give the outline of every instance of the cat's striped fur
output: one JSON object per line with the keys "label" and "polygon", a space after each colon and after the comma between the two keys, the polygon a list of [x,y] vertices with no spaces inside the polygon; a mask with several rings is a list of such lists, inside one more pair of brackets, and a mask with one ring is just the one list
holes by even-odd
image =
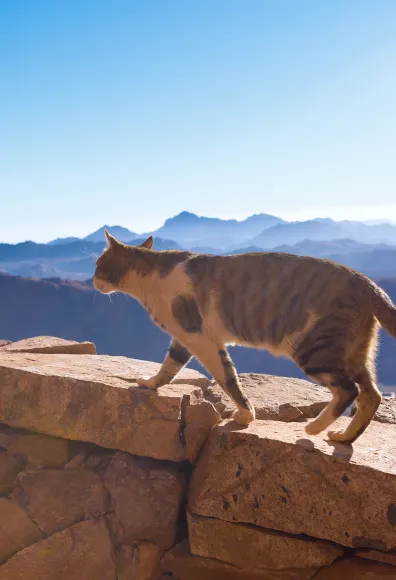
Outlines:
{"label": "cat's striped fur", "polygon": [[375,360],[379,322],[396,339],[396,308],[384,291],[362,274],[327,260],[276,253],[258,253],[223,256],[200,255],[186,252],[152,250],[152,237],[139,247],[123,245],[106,232],[109,246],[98,259],[93,283],[102,292],[122,291],[138,299],[148,311],[155,322],[173,337],[168,353],[157,376],[139,382],[150,388],[156,388],[171,381],[192,355],[197,358],[231,398],[237,407],[234,417],[239,424],[247,424],[255,418],[254,408],[242,391],[231,359],[225,345],[236,344],[266,349],[275,354],[291,358],[314,380],[328,387],[334,396],[322,413],[305,426],[309,434],[319,433],[335,421],[356,398],[357,411],[345,431],[329,431],[329,437],[336,441],[352,442],[367,428],[382,398],[375,384]]}

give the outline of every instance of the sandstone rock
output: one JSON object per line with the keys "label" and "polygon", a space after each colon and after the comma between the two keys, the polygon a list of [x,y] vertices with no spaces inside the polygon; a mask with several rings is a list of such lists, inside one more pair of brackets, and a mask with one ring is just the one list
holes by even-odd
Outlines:
{"label": "sandstone rock", "polygon": [[205,518],[188,513],[190,549],[192,554],[204,557],[213,558],[249,570],[299,568],[319,567],[331,564],[334,560],[343,554],[343,549],[339,546],[320,540],[304,537],[290,535],[249,525],[231,523],[213,518]]}
{"label": "sandstone rock", "polygon": [[78,342],[50,336],[38,336],[10,343],[3,346],[1,353],[11,352],[28,353],[64,354],[96,354],[96,348],[94,343],[85,341],[86,342]]}
{"label": "sandstone rock", "polygon": [[129,546],[123,545],[116,548],[115,556],[117,576],[117,580],[157,580],[160,573],[159,567],[161,558],[163,553],[163,549],[150,542],[140,542],[133,546]]}
{"label": "sandstone rock", "polygon": [[0,495],[7,495],[12,489],[16,481],[18,474],[24,467],[25,463],[22,457],[16,456],[9,453],[4,449],[0,448]]}
{"label": "sandstone rock", "polygon": [[71,457],[75,448],[74,442],[37,433],[21,432],[18,430],[14,435],[13,439],[10,443],[7,448],[10,453],[23,456],[26,460],[30,468],[37,468],[50,467],[54,468],[63,466]]}
{"label": "sandstone rock", "polygon": [[112,554],[112,548],[105,523],[101,520],[95,521],[91,520],[79,523],[35,544],[22,550],[0,567],[0,576],[1,580],[94,580],[116,580],[115,567]]}
{"label": "sandstone rock", "polygon": [[11,428],[7,425],[2,423],[0,423],[0,447],[6,449],[10,446],[10,444],[14,441],[16,436],[17,430]]}
{"label": "sandstone rock", "polygon": [[93,442],[103,447],[127,451],[136,455],[148,456],[158,459],[181,461],[191,456],[191,450],[186,448],[185,428],[193,431],[198,440],[205,440],[208,428],[207,422],[200,425],[206,432],[199,435],[199,425],[194,414],[191,420],[186,411],[190,404],[204,400],[200,387],[207,384],[207,379],[194,370],[184,370],[176,381],[155,391],[137,385],[134,381],[136,377],[154,374],[161,365],[119,357],[76,355],[59,355],[3,353],[0,357],[0,421],[15,427],[20,427],[62,438]]}
{"label": "sandstone rock", "polygon": [[374,563],[370,563],[359,558],[346,558],[334,562],[330,567],[324,568],[318,572],[317,576],[315,576],[315,580],[381,580],[385,578],[389,580],[396,580],[396,571],[394,567],[384,564]]}
{"label": "sandstone rock", "polygon": [[114,535],[118,539],[117,543],[132,544],[139,540],[147,540],[154,543],[163,548],[168,548],[174,544],[177,530],[177,523],[185,484],[184,479],[175,466],[162,464],[147,458],[134,457],[122,452],[116,454],[104,473],[104,483],[111,495],[111,506],[117,519],[120,524],[120,528],[116,529],[113,521],[112,526]]}
{"label": "sandstone rock", "polygon": [[374,417],[374,420],[379,422],[386,423],[396,424],[396,398],[389,399],[383,399],[379,407],[377,412]]}
{"label": "sandstone rock", "polygon": [[[246,428],[238,428],[232,420],[215,428],[211,434],[192,477],[189,498],[189,508],[192,513],[233,522],[242,522],[295,534],[303,533],[313,537],[326,539],[348,546],[387,550],[396,548],[396,426],[373,422],[364,434],[351,446],[331,443],[318,436],[307,437],[302,424],[271,421],[255,421]],[[336,426],[345,426],[349,419],[341,418]]]}
{"label": "sandstone rock", "polygon": [[388,552],[383,552],[376,550],[355,550],[355,555],[362,558],[379,562],[396,566],[396,550]]}
{"label": "sandstone rock", "polygon": [[11,496],[20,506],[24,508],[30,517],[47,536],[89,517],[96,517],[106,512],[108,508],[108,495],[98,475],[88,470],[81,469],[79,470],[45,470],[23,474],[19,479],[18,484]]}
{"label": "sandstone rock", "polygon": [[[40,540],[43,536],[37,526],[32,522],[23,509],[8,499],[4,498],[0,498],[0,565],[16,553],[26,547]],[[0,579],[1,577],[1,567],[0,569]]]}
{"label": "sandstone rock", "polygon": [[[316,416],[325,406],[331,398],[328,389],[305,380],[267,375],[250,373],[251,374],[240,374],[239,377],[244,391],[255,407],[257,419],[269,419],[283,421],[297,421]],[[218,384],[212,383],[206,390],[206,398],[212,403],[223,418],[230,417],[235,409],[234,405]]]}
{"label": "sandstone rock", "polygon": [[0,340],[0,349],[6,346],[12,342],[9,340]]}
{"label": "sandstone rock", "polygon": [[198,458],[200,452],[203,447],[212,428],[216,425],[221,422],[221,418],[218,412],[210,402],[195,398],[190,398],[190,404],[186,409],[185,415],[186,417],[186,426],[184,430],[184,434],[186,447],[186,454],[191,463],[195,463]]}
{"label": "sandstone rock", "polygon": [[311,580],[319,569],[315,568],[308,569],[270,570],[263,570],[257,571],[242,569],[215,559],[206,558],[192,555],[189,550],[188,542],[185,541],[166,553],[161,563],[162,571],[172,573],[172,579],[176,578],[182,580]]}

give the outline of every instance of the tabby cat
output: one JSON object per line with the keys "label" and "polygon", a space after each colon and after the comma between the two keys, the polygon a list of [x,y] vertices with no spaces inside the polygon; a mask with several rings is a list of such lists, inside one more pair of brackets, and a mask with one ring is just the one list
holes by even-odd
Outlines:
{"label": "tabby cat", "polygon": [[332,441],[353,442],[367,428],[381,401],[381,395],[375,384],[375,360],[379,322],[396,339],[396,309],[385,292],[363,274],[327,260],[276,253],[252,253],[228,256],[200,255],[185,251],[154,251],[152,236],[139,247],[126,246],[106,232],[108,246],[97,260],[93,283],[95,288],[103,293],[121,291],[139,300],[156,323],[173,337],[167,354],[158,374],[146,380],[138,380],[139,384],[154,389],[170,382],[194,355],[220,385],[237,407],[233,417],[238,424],[246,425],[255,418],[254,407],[242,390],[232,361],[225,345],[234,344],[266,349],[274,354],[289,357],[313,380],[328,387],[332,394],[332,400],[318,416],[306,424],[307,434],[317,434],[327,428],[356,400],[357,410],[346,429],[327,432]]}

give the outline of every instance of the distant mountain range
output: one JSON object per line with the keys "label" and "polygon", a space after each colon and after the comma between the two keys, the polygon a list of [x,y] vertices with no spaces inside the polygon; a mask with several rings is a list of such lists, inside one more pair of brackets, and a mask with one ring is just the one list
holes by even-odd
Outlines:
{"label": "distant mountain range", "polygon": [[271,215],[263,214],[259,214],[253,215],[242,221],[233,220],[224,220],[216,218],[200,217],[192,213],[187,212],[183,212],[178,215],[165,221],[164,225],[157,230],[148,233],[147,235],[151,235],[174,240],[186,248],[203,245],[210,247],[225,249],[237,242],[243,243],[258,235],[268,228],[285,223],[282,219]]}
{"label": "distant mountain range", "polygon": [[[33,242],[26,242],[14,245],[8,244],[0,244],[0,271],[19,276],[45,278],[57,278],[69,280],[86,280],[92,276],[94,271],[96,258],[103,251],[106,241],[94,242],[79,240],[70,243],[46,244],[37,244]],[[179,245],[171,240],[164,240],[156,238],[156,248],[160,250],[167,249],[182,249]],[[139,238],[127,241],[132,245],[138,245],[143,242],[145,238]]]}
{"label": "distant mountain range", "polygon": [[396,245],[396,226],[387,223],[381,224],[369,225],[358,222],[348,221],[343,221],[337,222],[330,219],[316,219],[307,221],[277,224],[263,231],[251,240],[252,244],[266,249],[273,248],[282,244],[294,245],[304,240],[319,241],[343,239],[347,238],[364,243],[374,243],[378,244],[382,243]]}
{"label": "distant mountain range", "polygon": [[[170,339],[156,327],[139,303],[124,295],[113,296],[111,303],[107,297],[93,290],[91,283],[73,282],[57,280],[36,280],[0,274],[0,339],[16,340],[34,335],[52,335],[75,340],[93,340],[96,344],[99,353],[128,356],[136,358],[161,362]],[[276,375],[303,377],[303,373],[290,361],[280,358],[276,358],[265,352],[252,349],[234,347],[230,351],[239,372],[262,372]],[[379,380],[386,385],[395,385],[396,342],[382,332],[379,356]],[[378,281],[396,303],[396,278]],[[195,368],[201,367],[194,361],[191,365]]]}
{"label": "distant mountain range", "polygon": [[104,228],[108,230],[119,239],[132,245],[140,243],[149,235],[153,235],[155,249],[187,249],[201,253],[225,254],[268,250],[328,258],[359,270],[372,277],[396,276],[396,226],[390,223],[365,223],[350,221],[336,221],[329,219],[318,219],[296,222],[287,222],[275,216],[264,214],[257,214],[240,221],[201,217],[187,211],[167,220],[159,229],[139,235],[122,226],[104,226],[82,239],[73,237],[59,238],[47,244],[37,244],[29,242],[13,245],[0,243],[0,271],[16,275],[45,278],[54,277],[71,280],[85,280],[93,275],[95,256],[101,253],[105,245]]}
{"label": "distant mountain range", "polygon": [[166,220],[162,227],[154,231],[138,234],[120,226],[104,226],[81,239],[73,237],[61,238],[52,241],[47,245],[68,245],[79,241],[99,243],[104,241],[104,232],[105,228],[122,241],[126,242],[151,235],[163,239],[172,240],[184,248],[204,248],[218,253],[231,252],[239,248],[252,246],[267,250],[284,245],[293,246],[307,240],[316,241],[351,240],[367,244],[379,244],[396,245],[396,225],[388,222],[378,223],[366,223],[354,221],[337,221],[327,218],[319,218],[305,221],[287,222],[278,217],[266,214],[256,214],[240,221],[234,219],[226,220],[215,218],[201,217],[189,212],[183,212]]}
{"label": "distant mountain range", "polygon": [[105,229],[118,239],[124,242],[128,242],[137,238],[140,236],[126,228],[119,226],[109,226],[105,225],[94,232],[81,239],[74,237],[58,238],[50,242],[49,241],[49,245],[64,245],[79,241],[84,241],[98,243],[103,243],[104,239],[104,233]]}

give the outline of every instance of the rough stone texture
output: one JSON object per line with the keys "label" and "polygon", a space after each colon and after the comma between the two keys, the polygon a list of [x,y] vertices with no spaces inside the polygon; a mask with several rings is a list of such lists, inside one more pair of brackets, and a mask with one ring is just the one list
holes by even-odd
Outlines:
{"label": "rough stone texture", "polygon": [[199,516],[188,514],[189,536],[191,553],[199,556],[217,559],[240,568],[253,569],[275,569],[319,567],[331,564],[334,560],[343,554],[343,549],[339,546],[324,541],[290,535],[243,524],[235,524],[213,518],[203,518]]}
{"label": "rough stone texture", "polygon": [[147,458],[134,457],[126,453],[121,452],[116,454],[108,466],[104,474],[104,483],[111,495],[111,506],[116,518],[110,518],[110,524],[116,543],[132,544],[137,541],[144,539],[152,542],[166,549],[173,545],[176,537],[178,516],[185,486],[184,476],[180,474],[175,466],[162,464]]}
{"label": "rough stone texture", "polygon": [[315,577],[315,580],[378,580],[386,578],[389,580],[396,580],[396,571],[394,567],[378,563],[369,563],[359,558],[345,558],[334,563],[329,567],[321,569]]}
{"label": "rough stone texture", "polygon": [[[3,563],[17,552],[30,545],[40,540],[43,536],[39,529],[29,518],[24,510],[8,499],[0,498],[0,564]],[[1,567],[0,569],[0,579],[1,577]]]}
{"label": "rough stone texture", "polygon": [[15,353],[35,353],[58,354],[96,354],[96,347],[94,343],[86,341],[84,342],[78,342],[50,336],[38,336],[14,342],[10,342],[1,348],[0,353],[14,352]]}
{"label": "rough stone texture", "polygon": [[[20,427],[58,437],[95,443],[103,447],[123,450],[138,455],[177,461],[192,457],[192,451],[186,447],[185,429],[194,433],[197,440],[205,440],[209,425],[205,422],[196,424],[196,414],[188,415],[186,411],[190,404],[196,404],[203,399],[201,388],[207,384],[207,379],[194,370],[184,370],[176,381],[155,391],[137,386],[136,377],[148,376],[157,372],[160,365],[121,357],[77,355],[14,354],[5,353],[0,355],[0,420],[14,427]],[[213,423],[217,422],[217,415],[213,414]],[[205,432],[199,435],[200,424]]]}
{"label": "rough stone texture", "polygon": [[19,478],[18,484],[11,496],[20,506],[24,508],[30,517],[47,536],[89,517],[96,517],[106,512],[108,508],[108,495],[98,475],[89,470],[81,469],[79,470],[45,470],[23,474]]}
{"label": "rough stone texture", "polygon": [[9,340],[0,340],[0,348],[2,348],[6,346],[12,342]]}
{"label": "rough stone texture", "polygon": [[31,433],[27,431],[14,429],[5,426],[0,434],[0,444],[7,449],[10,454],[18,455],[24,458],[27,464],[28,468],[61,467],[70,459],[75,450],[75,443],[64,439],[49,436],[38,433]]}
{"label": "rough stone texture", "polygon": [[0,495],[8,495],[12,489],[16,481],[18,474],[24,467],[25,463],[22,457],[13,455],[9,453],[4,449],[0,448]]}
{"label": "rough stone texture", "polygon": [[[231,419],[214,429],[211,434],[192,477],[189,496],[189,508],[192,513],[228,521],[250,523],[267,528],[296,534],[301,533],[358,548],[366,547],[383,550],[394,549],[396,544],[396,426],[373,422],[353,446],[332,443],[320,437],[307,437],[302,424],[273,421],[255,421],[246,428],[237,428]],[[337,427],[345,426],[350,419],[340,418]]]}
{"label": "rough stone texture", "polygon": [[161,564],[163,571],[172,573],[172,579],[189,580],[309,580],[313,578],[318,569],[314,568],[302,570],[293,569],[285,570],[264,570],[256,571],[241,569],[215,559],[206,558],[192,555],[189,550],[188,542],[185,541],[166,553]]}
{"label": "rough stone texture", "polygon": [[376,550],[355,550],[355,554],[361,558],[375,561],[396,566],[396,551],[383,552]]}
{"label": "rough stone texture", "polygon": [[374,420],[383,423],[387,423],[396,424],[396,398],[392,398],[388,399],[383,399],[381,403],[377,412],[374,417]]}
{"label": "rough stone texture", "polygon": [[[245,393],[250,399],[255,407],[257,419],[267,419],[283,421],[297,421],[316,416],[325,406],[331,398],[328,389],[308,381],[293,378],[279,377],[269,375],[249,373],[251,374],[240,374],[239,378]],[[230,417],[235,409],[234,405],[218,384],[212,383],[206,390],[206,398],[212,403],[223,418]]]}
{"label": "rough stone texture", "polygon": [[14,556],[0,568],[0,580],[25,580],[116,580],[115,567],[110,540],[104,520],[95,521],[91,520],[79,523],[35,544],[23,550]]}
{"label": "rough stone texture", "polygon": [[218,412],[210,402],[196,398],[195,400],[191,397],[190,404],[186,409],[186,426],[184,430],[184,434],[186,447],[186,454],[191,463],[195,463],[199,456],[200,451],[203,447],[212,428],[221,422],[221,418]]}
{"label": "rough stone texture", "polygon": [[115,556],[117,576],[117,580],[156,580],[160,574],[160,560],[163,554],[163,549],[150,542],[140,542],[133,546],[129,546],[123,545],[116,549]]}

